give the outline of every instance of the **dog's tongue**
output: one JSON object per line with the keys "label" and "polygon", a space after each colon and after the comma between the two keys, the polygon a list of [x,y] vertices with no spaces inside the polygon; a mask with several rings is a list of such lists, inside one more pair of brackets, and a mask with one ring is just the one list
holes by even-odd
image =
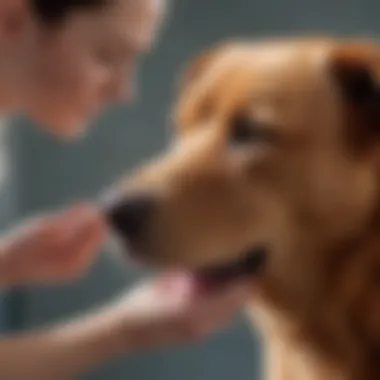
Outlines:
{"label": "dog's tongue", "polygon": [[162,290],[170,291],[174,290],[182,294],[192,294],[208,292],[220,289],[220,288],[225,286],[236,278],[234,277],[226,278],[228,277],[214,277],[201,273],[182,271],[178,271],[178,272],[170,274],[161,279],[159,284]]}
{"label": "dog's tongue", "polygon": [[240,281],[253,275],[258,276],[265,263],[266,255],[266,249],[258,249],[251,252],[245,257],[235,263],[200,269],[191,272],[187,271],[179,271],[167,276],[162,281],[163,286],[166,286],[179,288],[186,287],[191,292],[205,292],[217,290],[229,285],[234,282]]}
{"label": "dog's tongue", "polygon": [[159,285],[162,290],[170,290],[174,289],[186,293],[187,291],[191,291],[197,286],[197,282],[195,276],[193,276],[191,272],[181,271],[176,272],[172,273],[166,275],[160,279]]}

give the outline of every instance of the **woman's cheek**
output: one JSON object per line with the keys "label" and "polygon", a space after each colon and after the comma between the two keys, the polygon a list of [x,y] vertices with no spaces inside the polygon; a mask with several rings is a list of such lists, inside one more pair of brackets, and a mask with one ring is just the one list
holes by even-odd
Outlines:
{"label": "woman's cheek", "polygon": [[83,74],[82,81],[82,90],[86,89],[86,93],[95,101],[100,102],[106,101],[107,93],[107,89],[112,80],[112,71],[108,68],[104,66],[97,64],[93,64],[85,70]]}

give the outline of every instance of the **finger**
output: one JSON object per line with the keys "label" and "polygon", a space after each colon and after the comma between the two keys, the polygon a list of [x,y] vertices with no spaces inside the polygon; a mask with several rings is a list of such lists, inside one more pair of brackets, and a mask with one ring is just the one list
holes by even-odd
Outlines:
{"label": "finger", "polygon": [[234,320],[238,315],[244,304],[239,298],[233,298],[231,299],[216,305],[212,310],[204,310],[204,312],[199,315],[200,321],[199,334],[207,334],[212,333],[225,328],[232,324]]}
{"label": "finger", "polygon": [[61,267],[64,274],[68,276],[74,276],[82,273],[90,264],[93,260],[100,246],[105,239],[107,230],[105,224],[99,219],[95,219],[86,224],[86,227],[73,233],[72,239],[68,245],[62,249],[58,258],[62,263]]}
{"label": "finger", "polygon": [[193,277],[188,273],[184,271],[182,272],[176,271],[178,272],[170,272],[166,273],[158,278],[157,283],[157,291],[162,292],[162,294],[178,294],[181,296],[188,296],[196,292],[197,287]]}
{"label": "finger", "polygon": [[[228,325],[247,300],[249,293],[247,288],[247,284],[243,282],[230,287],[219,293],[212,295],[205,296],[199,301],[195,303],[188,303],[185,308],[177,317],[168,328],[166,334],[167,338],[174,342],[182,342],[195,341],[203,339],[212,333]],[[186,315],[183,314],[185,311]]]}
{"label": "finger", "polygon": [[44,223],[46,228],[41,234],[41,242],[47,247],[58,250],[63,249],[70,249],[82,239],[86,238],[90,232],[102,224],[105,229],[105,223],[102,219],[98,210],[87,204],[81,204],[75,206],[57,217],[49,224],[48,220]]}
{"label": "finger", "polygon": [[20,226],[12,230],[4,239],[5,243],[8,247],[21,250],[25,247],[28,251],[37,250],[40,252],[47,252],[51,254],[64,245],[70,240],[72,230],[76,228],[75,223],[85,225],[87,221],[93,217],[92,210],[83,205],[76,205],[63,212],[41,216],[31,219]]}
{"label": "finger", "polygon": [[82,273],[87,268],[94,257],[98,248],[105,238],[106,232],[106,226],[99,214],[97,210],[90,205],[84,204],[79,204],[59,215],[51,218],[52,221],[49,226],[47,217],[44,222],[45,229],[39,234],[39,240],[40,260],[43,261],[45,272],[50,273],[49,277],[58,280],[64,280]]}
{"label": "finger", "polygon": [[91,205],[86,203],[82,203],[73,206],[68,210],[57,216],[56,222],[53,228],[59,230],[60,235],[67,241],[70,241],[76,238],[76,234],[77,235],[85,234],[88,229],[91,228],[94,223],[101,223],[106,224],[102,217],[99,210]]}
{"label": "finger", "polygon": [[152,319],[150,324],[143,323],[139,325],[132,327],[130,333],[128,334],[128,339],[134,349],[141,349],[173,346],[186,343],[187,345],[193,341],[197,341],[205,337],[204,330],[199,328],[199,323],[196,323],[192,320],[186,319],[181,316],[172,315],[171,318],[159,319]]}
{"label": "finger", "polygon": [[190,316],[201,325],[201,329],[206,329],[214,324],[217,325],[228,319],[228,316],[238,312],[248,300],[252,291],[246,282],[241,282],[214,294],[204,294],[196,304],[192,307]]}

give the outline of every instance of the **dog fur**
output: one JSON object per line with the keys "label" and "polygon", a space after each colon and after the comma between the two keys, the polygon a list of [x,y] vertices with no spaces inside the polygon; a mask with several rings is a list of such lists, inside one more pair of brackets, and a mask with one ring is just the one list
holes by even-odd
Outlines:
{"label": "dog fur", "polygon": [[249,306],[250,314],[262,333],[266,359],[266,379],[273,380],[380,380],[380,236],[379,189],[380,159],[380,49],[370,41],[338,38],[285,38],[254,41],[227,41],[199,55],[189,66],[183,76],[173,118],[174,134],[171,146],[165,153],[139,168],[121,185],[129,191],[150,191],[159,199],[139,247],[142,251],[155,253],[148,258],[157,264],[168,266],[182,265],[194,270],[235,260],[244,249],[258,245],[268,248],[268,260],[262,274],[252,278],[252,301]]}

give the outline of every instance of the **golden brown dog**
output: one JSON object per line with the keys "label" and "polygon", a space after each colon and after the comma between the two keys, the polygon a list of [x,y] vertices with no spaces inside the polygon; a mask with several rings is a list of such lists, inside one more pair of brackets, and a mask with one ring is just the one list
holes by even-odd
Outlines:
{"label": "golden brown dog", "polygon": [[[222,44],[199,56],[186,71],[174,116],[175,134],[172,145],[163,156],[137,170],[122,186],[122,195],[113,210],[114,225],[127,239],[135,253],[151,264],[170,266],[184,266],[203,276],[219,281],[251,271],[254,288],[250,309],[262,332],[267,356],[267,380],[380,380],[380,218],[379,197],[380,173],[380,49],[368,42],[340,39],[287,38],[282,40],[234,41]],[[260,264],[260,271],[254,270]]]}

